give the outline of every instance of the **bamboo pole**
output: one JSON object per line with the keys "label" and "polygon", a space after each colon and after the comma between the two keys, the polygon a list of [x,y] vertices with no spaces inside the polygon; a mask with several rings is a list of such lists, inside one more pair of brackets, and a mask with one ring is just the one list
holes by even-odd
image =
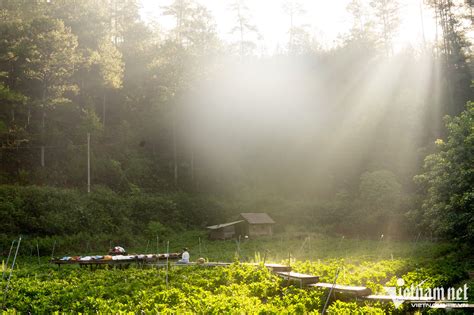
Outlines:
{"label": "bamboo pole", "polygon": [[3,300],[3,307],[5,302],[7,293],[9,288],[9,286],[11,279],[12,275],[15,265],[18,253],[21,242],[21,237],[20,235],[16,250],[14,258],[12,263],[12,267],[10,270],[10,272],[7,283],[4,293]]}
{"label": "bamboo pole", "polygon": [[54,257],[55,248],[56,244],[56,240],[54,240],[52,251],[51,255],[51,259],[55,258]]}
{"label": "bamboo pole", "polygon": [[168,279],[169,263],[169,241],[167,241],[167,246],[166,263],[166,287],[168,290]]}
{"label": "bamboo pole", "polygon": [[335,276],[333,283],[329,292],[324,306],[321,314],[324,314],[328,305],[330,297],[336,284],[337,280],[337,279],[339,275],[340,268],[338,266],[338,270],[337,268]]}
{"label": "bamboo pole", "polygon": [[40,265],[40,258],[39,245],[37,240],[36,242],[37,255],[38,261],[38,265]]}
{"label": "bamboo pole", "polygon": [[17,240],[13,240],[11,245],[7,259],[7,261],[3,271],[2,272],[2,283],[4,278],[4,277],[6,269],[8,268],[8,265],[11,254],[14,244],[16,241]]}

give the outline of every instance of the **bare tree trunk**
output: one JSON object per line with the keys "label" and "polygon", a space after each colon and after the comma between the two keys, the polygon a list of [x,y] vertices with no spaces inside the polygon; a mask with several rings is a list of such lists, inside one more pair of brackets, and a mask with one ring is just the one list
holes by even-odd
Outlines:
{"label": "bare tree trunk", "polygon": [[426,50],[426,42],[425,29],[424,24],[423,7],[423,0],[420,0],[419,8],[420,14],[420,19],[422,34],[423,45],[423,49]]}
{"label": "bare tree trunk", "polygon": [[293,12],[290,12],[290,31],[289,46],[290,54],[293,50]]}
{"label": "bare tree trunk", "polygon": [[173,117],[172,128],[173,148],[173,152],[174,176],[174,184],[177,185],[178,183],[178,168],[177,153],[176,124],[176,111],[177,110],[173,109]]}
{"label": "bare tree trunk", "polygon": [[103,127],[105,133],[106,116],[106,92],[104,87],[103,96],[102,109],[102,113]]}
{"label": "bare tree trunk", "polygon": [[439,48],[438,44],[439,40],[438,35],[439,37],[438,28],[439,11],[438,6],[438,0],[436,0],[434,1],[435,11],[435,35],[436,53],[436,57],[439,57]]}
{"label": "bare tree trunk", "polygon": [[114,35],[114,45],[117,46],[118,44],[118,19],[117,0],[114,0]]}
{"label": "bare tree trunk", "polygon": [[90,161],[90,133],[87,133],[87,192],[90,193],[91,183],[91,171],[90,173],[91,168]]}
{"label": "bare tree trunk", "polygon": [[240,50],[241,60],[243,60],[244,56],[244,44],[243,27],[243,23],[240,9],[240,5],[239,3],[238,11],[238,15],[240,27]]}
{"label": "bare tree trunk", "polygon": [[45,120],[46,114],[45,109],[43,104],[42,113],[42,132],[44,135],[45,127]]}
{"label": "bare tree trunk", "polygon": [[[390,55],[391,50],[392,50],[390,46],[390,41],[388,37],[388,25],[387,21],[388,17],[387,18],[386,12],[384,12],[382,16],[383,16],[383,33],[385,45],[386,52],[386,56],[389,57]],[[384,6],[386,6],[385,2],[384,1]],[[385,8],[383,9],[385,10]]]}
{"label": "bare tree trunk", "polygon": [[446,75],[445,78],[447,84],[448,94],[448,99],[450,108],[453,108],[454,104],[454,97],[451,76],[451,71],[452,67],[449,59],[449,55],[453,53],[450,42],[448,36],[452,36],[454,30],[449,26],[451,13],[451,9],[452,3],[448,0],[446,2],[442,0],[442,4],[439,8],[440,14],[440,19],[441,25],[443,32],[443,37],[444,51]]}
{"label": "bare tree trunk", "polygon": [[177,35],[176,33],[177,38],[176,38],[178,43],[181,45],[182,20],[183,18],[184,5],[181,0],[179,10],[177,13],[176,21]]}
{"label": "bare tree trunk", "polygon": [[192,149],[191,154],[191,182],[194,183],[194,176],[195,178],[194,169],[194,149]]}
{"label": "bare tree trunk", "polygon": [[45,161],[44,157],[45,147],[44,142],[45,144],[45,127],[46,107],[46,86],[43,87],[42,104],[42,121],[41,140],[41,167],[44,167],[45,165]]}
{"label": "bare tree trunk", "polygon": [[45,147],[43,146],[41,146],[41,167],[44,167],[45,165]]}
{"label": "bare tree trunk", "polygon": [[[172,130],[173,152],[173,171],[174,183],[177,187],[179,178],[178,169],[177,145],[176,116],[177,116],[176,109],[176,102],[173,102],[172,107],[173,105],[172,114]],[[182,23],[184,12],[184,5],[182,1],[180,1],[180,5],[179,10],[176,17],[176,26],[177,30],[176,37],[177,42],[181,47],[182,41],[181,35],[182,29]],[[176,97],[176,94],[173,96]]]}

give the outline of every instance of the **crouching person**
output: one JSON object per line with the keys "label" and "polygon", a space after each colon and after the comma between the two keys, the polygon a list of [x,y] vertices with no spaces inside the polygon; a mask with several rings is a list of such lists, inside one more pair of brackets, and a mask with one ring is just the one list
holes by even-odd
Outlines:
{"label": "crouching person", "polygon": [[182,258],[177,262],[180,264],[186,264],[190,262],[190,255],[188,251],[188,248],[183,248]]}

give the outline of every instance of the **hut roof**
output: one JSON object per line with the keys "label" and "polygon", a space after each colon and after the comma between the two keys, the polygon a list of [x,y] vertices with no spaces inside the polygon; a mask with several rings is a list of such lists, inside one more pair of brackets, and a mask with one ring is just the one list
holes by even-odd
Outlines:
{"label": "hut roof", "polygon": [[266,213],[240,213],[241,216],[250,224],[273,224],[276,222]]}
{"label": "hut roof", "polygon": [[214,230],[229,226],[237,224],[242,222],[245,220],[237,220],[239,221],[235,221],[227,223],[219,224],[205,227],[208,229]]}

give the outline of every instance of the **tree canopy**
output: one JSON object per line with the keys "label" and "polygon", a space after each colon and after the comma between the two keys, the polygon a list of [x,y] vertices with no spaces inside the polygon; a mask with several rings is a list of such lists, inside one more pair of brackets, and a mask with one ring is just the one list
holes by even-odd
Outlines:
{"label": "tree canopy", "polygon": [[455,117],[446,116],[445,121],[448,132],[446,141],[439,139],[435,141],[439,152],[428,155],[425,160],[424,173],[415,177],[416,181],[422,185],[426,198],[423,203],[422,208],[421,224],[426,226],[440,236],[471,244],[474,239],[474,151],[474,102],[468,102],[466,111]]}
{"label": "tree canopy", "polygon": [[[227,7],[231,17],[226,31],[231,37],[223,36],[213,12],[201,2],[190,0],[175,0],[160,8],[161,15],[156,21],[144,19],[138,0],[108,1],[0,1],[0,184],[38,185],[86,190],[89,157],[92,191],[107,188],[122,194],[183,192],[224,198],[236,212],[239,207],[269,209],[284,217],[310,225],[322,220],[339,232],[378,234],[385,230],[398,231],[393,222],[407,222],[406,213],[417,208],[426,229],[431,228],[446,238],[472,239],[472,170],[472,104],[464,112],[466,101],[473,101],[472,76],[472,46],[466,28],[470,4],[432,1],[421,7],[433,13],[438,37],[419,46],[395,47],[394,39],[400,30],[401,6],[397,0],[348,1],[347,11],[352,18],[347,29],[330,45],[309,23],[304,2],[288,1],[279,9],[285,18],[280,22],[286,33],[279,46],[272,53],[265,50],[266,40],[257,27],[248,2],[237,0]],[[426,155],[424,174],[416,178],[425,189],[418,191],[412,177],[422,172],[423,160]],[[294,214],[285,213],[281,207],[297,203]],[[438,138],[446,138],[437,152],[431,143]],[[356,229],[349,227],[356,218],[362,218]],[[441,119],[451,114],[445,130]],[[88,151],[87,134],[92,137]]]}

